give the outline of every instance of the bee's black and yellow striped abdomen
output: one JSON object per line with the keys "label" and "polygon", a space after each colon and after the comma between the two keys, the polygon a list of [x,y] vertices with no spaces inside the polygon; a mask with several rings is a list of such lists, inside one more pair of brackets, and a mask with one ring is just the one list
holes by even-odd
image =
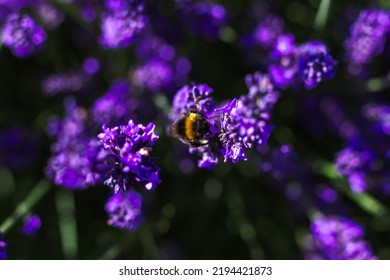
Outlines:
{"label": "bee's black and yellow striped abdomen", "polygon": [[175,137],[183,142],[192,146],[202,146],[207,144],[207,139],[204,138],[210,131],[210,126],[206,117],[202,114],[198,112],[194,111],[190,111],[183,114],[183,117],[178,120],[171,126],[170,131],[171,136]]}

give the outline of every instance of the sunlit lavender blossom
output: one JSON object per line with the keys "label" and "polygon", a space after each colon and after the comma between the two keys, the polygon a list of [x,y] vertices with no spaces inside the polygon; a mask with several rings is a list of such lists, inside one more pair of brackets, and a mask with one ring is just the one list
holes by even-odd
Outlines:
{"label": "sunlit lavender blossom", "polygon": [[7,244],[2,233],[0,231],[0,260],[4,260],[7,259],[7,252],[6,247],[7,249]]}
{"label": "sunlit lavender blossom", "polygon": [[269,49],[273,48],[275,43],[277,40],[279,35],[282,35],[284,27],[284,23],[282,19],[275,15],[271,14],[266,16],[266,18],[259,23],[256,28],[253,34],[253,38],[254,42],[265,49]]}
{"label": "sunlit lavender blossom", "polygon": [[218,38],[220,31],[225,25],[227,21],[227,14],[224,6],[219,4],[208,1],[204,1],[198,2],[190,0],[176,0],[178,11],[183,22],[189,30],[191,32],[196,35],[205,37],[205,38],[210,40]]}
{"label": "sunlit lavender blossom", "polygon": [[134,191],[120,191],[117,193],[112,195],[108,200],[105,206],[105,209],[109,216],[109,224],[115,227],[131,231],[136,230],[142,220],[142,196],[138,193]]}
{"label": "sunlit lavender blossom", "polygon": [[312,247],[305,258],[310,259],[344,260],[372,260],[376,258],[367,242],[363,240],[364,230],[358,225],[352,221],[344,217],[336,216],[331,217],[320,217],[314,220],[311,225],[312,243]]}
{"label": "sunlit lavender blossom", "polygon": [[40,215],[33,214],[35,215],[28,215],[24,217],[23,222],[22,233],[26,235],[31,235],[29,236],[35,235],[38,230],[40,229],[41,225],[41,220],[39,216]]}
{"label": "sunlit lavender blossom", "polygon": [[192,87],[186,86],[179,90],[174,98],[172,111],[170,117],[174,120],[180,117],[184,111],[195,110],[200,112],[210,119],[210,133],[204,137],[209,141],[207,145],[199,147],[190,147],[190,153],[195,153],[200,154],[202,158],[198,161],[198,167],[210,169],[218,163],[218,158],[224,156],[225,163],[229,158],[234,164],[241,160],[246,160],[245,148],[259,148],[266,143],[273,127],[270,123],[270,113],[279,97],[278,92],[274,90],[272,82],[268,76],[256,73],[253,75],[248,75],[246,79],[249,92],[238,99],[226,102],[221,107],[216,107],[214,101],[211,96],[212,89],[206,85],[195,85]]}
{"label": "sunlit lavender blossom", "polygon": [[186,111],[193,110],[197,110],[201,112],[207,116],[211,116],[212,113],[215,107],[215,103],[211,95],[214,90],[205,84],[195,84],[191,86],[186,85],[178,90],[173,100],[173,104],[172,109],[170,116],[171,120],[175,120],[181,116]]}
{"label": "sunlit lavender blossom", "polygon": [[53,119],[48,126],[48,134],[58,139],[52,146],[52,155],[48,162],[46,173],[47,177],[52,179],[56,185],[62,185],[71,189],[83,189],[96,184],[100,177],[99,173],[95,170],[98,152],[100,147],[99,143],[95,138],[90,136],[88,131],[86,119],[88,113],[83,109],[77,106],[73,100],[68,100],[65,105],[66,109],[66,115],[63,120]]}
{"label": "sunlit lavender blossom", "polygon": [[26,58],[33,54],[35,51],[43,45],[46,39],[46,34],[44,30],[38,25],[35,22],[32,18],[27,15],[11,14],[6,19],[3,27],[2,28],[1,39],[3,44],[11,49],[12,53],[16,56],[22,58]]}
{"label": "sunlit lavender blossom", "polygon": [[263,75],[259,73],[255,73],[246,77],[247,86],[249,90],[248,94],[240,97],[237,101],[233,100],[229,105],[224,108],[221,117],[221,132],[220,136],[223,147],[223,153],[225,160],[230,159],[235,163],[239,160],[246,160],[246,156],[244,150],[246,148],[253,148],[257,149],[266,144],[273,127],[270,123],[271,113],[273,107],[278,100],[279,96],[278,92],[274,90],[274,87],[268,75]]}
{"label": "sunlit lavender blossom", "polygon": [[341,151],[337,154],[336,161],[336,170],[344,176],[348,178],[350,185],[351,189],[355,192],[359,193],[365,191],[367,187],[366,179],[365,173],[371,160],[371,156],[369,152],[365,150],[361,151],[351,147],[347,147]]}
{"label": "sunlit lavender blossom", "polygon": [[100,43],[105,47],[113,49],[120,48],[124,48],[130,45],[134,40],[135,36],[139,34],[145,27],[147,22],[147,17],[144,13],[144,3],[139,1],[131,1],[131,5],[127,9],[123,9],[112,11],[108,11],[103,13],[101,17],[101,27],[102,33],[100,39]]}
{"label": "sunlit lavender blossom", "polygon": [[117,193],[121,190],[126,191],[135,186],[142,186],[149,190],[154,189],[161,181],[158,176],[159,168],[155,165],[156,159],[149,156],[149,154],[154,143],[159,137],[154,131],[155,125],[150,122],[146,127],[140,124],[135,124],[131,119],[127,125],[123,125],[111,128],[103,124],[103,132],[97,135],[106,150],[103,161],[108,171],[105,175],[106,180],[104,184],[110,187]]}
{"label": "sunlit lavender blossom", "polygon": [[371,8],[361,11],[357,19],[350,29],[350,36],[345,42],[346,60],[352,64],[364,64],[368,63],[382,52],[387,38],[390,31],[390,12],[386,10],[382,9]]}
{"label": "sunlit lavender blossom", "polygon": [[310,41],[298,46],[295,45],[294,36],[290,34],[285,34],[279,36],[275,44],[271,55],[273,62],[268,69],[273,81],[277,87],[284,88],[288,87],[294,82],[303,82],[303,83],[307,89],[311,89],[321,82],[334,77],[336,68],[336,63],[331,56],[327,47],[323,42],[317,41]]}

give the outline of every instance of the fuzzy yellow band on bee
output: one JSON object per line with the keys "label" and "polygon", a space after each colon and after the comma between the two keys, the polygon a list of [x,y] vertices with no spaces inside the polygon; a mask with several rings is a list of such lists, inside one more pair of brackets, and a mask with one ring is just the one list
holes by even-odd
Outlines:
{"label": "fuzzy yellow band on bee", "polygon": [[192,140],[193,139],[195,138],[194,129],[194,124],[197,116],[198,115],[194,113],[190,113],[186,119],[185,120],[185,133],[188,138]]}

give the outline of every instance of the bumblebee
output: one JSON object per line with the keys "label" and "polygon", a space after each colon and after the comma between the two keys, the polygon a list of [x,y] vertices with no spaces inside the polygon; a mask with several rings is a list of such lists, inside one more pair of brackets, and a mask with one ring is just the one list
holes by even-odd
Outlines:
{"label": "bumblebee", "polygon": [[207,145],[209,141],[208,142],[207,136],[210,132],[210,126],[208,118],[202,113],[196,110],[191,110],[183,113],[183,116],[177,120],[173,123],[169,130],[169,134],[173,137],[178,139],[184,143],[193,147],[199,147]]}

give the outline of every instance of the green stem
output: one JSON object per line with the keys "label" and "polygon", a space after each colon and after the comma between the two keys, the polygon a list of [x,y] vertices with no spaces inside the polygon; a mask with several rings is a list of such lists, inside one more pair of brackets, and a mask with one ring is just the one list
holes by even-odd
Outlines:
{"label": "green stem", "polygon": [[264,253],[259,243],[256,238],[256,230],[253,224],[245,217],[244,212],[244,203],[242,199],[241,195],[237,190],[232,188],[226,195],[226,201],[232,217],[234,220],[240,236],[245,243],[252,259],[264,259]]}
{"label": "green stem", "polygon": [[115,259],[127,248],[133,244],[136,239],[134,234],[130,234],[126,232],[123,237],[105,251],[98,259],[101,260],[111,260]]}
{"label": "green stem", "polygon": [[313,26],[315,30],[321,31],[322,30],[323,30],[326,24],[330,6],[331,2],[331,0],[321,0],[321,2],[316,14]]}
{"label": "green stem", "polygon": [[139,230],[139,237],[145,253],[149,256],[150,259],[155,259],[153,260],[161,259],[161,257],[158,249],[155,243],[154,237],[152,232],[149,229],[149,224],[145,223],[143,226],[143,228]]}
{"label": "green stem", "polygon": [[356,193],[351,190],[348,183],[335,169],[334,164],[329,162],[323,161],[316,161],[313,166],[314,171],[321,175],[326,177],[332,181],[332,185],[341,192],[345,194],[361,208],[365,211],[372,215],[377,216],[383,216],[386,212],[386,208],[383,204],[370,194],[366,193]]}
{"label": "green stem", "polygon": [[50,188],[51,184],[47,180],[43,179],[36,184],[25,199],[25,200],[18,205],[14,211],[0,226],[0,232],[5,234],[15,225],[18,220],[28,213],[33,206],[47,193]]}
{"label": "green stem", "polygon": [[75,259],[77,256],[78,248],[77,227],[75,217],[75,205],[74,196],[73,192],[63,188],[57,190],[56,197],[56,209],[57,207],[59,225],[61,241],[63,253],[66,259]]}

